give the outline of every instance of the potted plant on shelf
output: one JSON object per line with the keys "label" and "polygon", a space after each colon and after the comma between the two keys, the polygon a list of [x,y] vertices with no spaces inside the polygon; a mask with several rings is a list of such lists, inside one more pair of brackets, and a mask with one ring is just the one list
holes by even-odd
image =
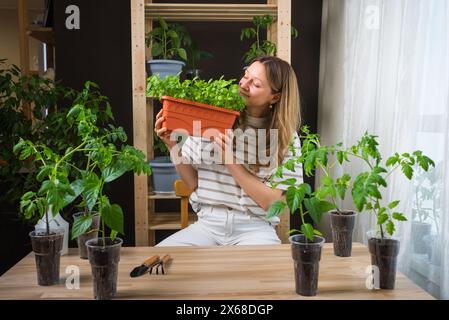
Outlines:
{"label": "potted plant on shelf", "polygon": [[[345,257],[351,256],[352,248],[352,236],[355,223],[356,212],[352,210],[345,210],[339,207],[338,203],[344,200],[350,184],[351,176],[347,173],[343,173],[340,177],[333,179],[330,172],[337,162],[341,165],[343,161],[348,160],[346,151],[341,149],[341,143],[336,146],[328,146],[322,145],[318,134],[312,134],[306,125],[301,128],[303,141],[301,151],[300,161],[303,165],[305,174],[310,177],[319,169],[324,175],[321,180],[321,184],[316,189],[316,197],[321,200],[329,199],[335,209],[329,212],[333,243],[334,253],[336,256]],[[330,162],[329,155],[336,155],[336,160]]]}
{"label": "potted plant on shelf", "polygon": [[[241,31],[240,40],[242,41],[246,39],[256,39],[251,45],[249,50],[245,53],[243,58],[245,63],[248,63],[255,58],[259,56],[266,55],[275,56],[277,48],[276,49],[276,44],[268,40],[261,41],[262,34],[261,36],[262,29],[267,30],[273,22],[273,17],[269,15],[262,16],[255,16],[252,21],[254,26],[249,28],[243,28]],[[298,38],[298,30],[292,26],[291,29],[291,34],[293,38]]]}
{"label": "potted plant on shelf", "polygon": [[[289,185],[284,200],[275,201],[270,207],[267,213],[266,220],[284,213],[286,208],[292,214],[299,211],[301,222],[301,226],[300,230],[290,230],[290,233],[298,233],[300,234],[290,236],[292,255],[294,261],[295,277],[295,287],[298,294],[305,296],[315,296],[317,291],[319,271],[319,262],[321,258],[321,249],[325,240],[320,232],[314,228],[312,224],[306,222],[306,215],[310,216],[314,223],[319,223],[323,214],[335,207],[333,204],[327,201],[319,199],[312,191],[310,185],[298,182],[295,178],[285,179],[273,184],[271,180],[275,177],[283,178],[282,173],[284,168],[294,172],[294,162],[300,163],[300,157],[296,156],[277,168],[270,180],[273,189],[280,184]],[[290,148],[295,156],[297,154],[290,143]],[[306,210],[302,207],[305,206]]]}
{"label": "potted plant on shelf", "polygon": [[148,78],[147,89],[147,96],[161,100],[163,104],[163,115],[165,119],[162,125],[167,128],[169,132],[175,130],[183,130],[183,132],[193,136],[216,136],[220,132],[225,133],[225,129],[231,129],[236,119],[245,108],[245,103],[243,99],[239,94],[237,84],[235,84],[235,79],[225,80],[221,77],[221,79],[205,81],[197,78],[190,80],[180,81],[178,77],[174,76],[167,76],[162,80],[157,74]]}
{"label": "potted plant on shelf", "polygon": [[[146,45],[151,48],[153,60],[147,60],[147,74],[152,75],[159,74],[162,79],[169,75],[177,75],[182,71],[182,67],[186,64],[182,61],[176,60],[174,58],[178,57],[185,61],[187,60],[187,55],[185,49],[181,46],[190,45],[191,39],[185,27],[179,24],[173,23],[167,23],[163,18],[158,18],[159,26],[155,28],[146,35]],[[154,59],[159,57],[162,59]]]}
{"label": "potted plant on shelf", "polygon": [[153,191],[157,194],[174,194],[174,182],[178,179],[180,179],[177,173],[175,166],[171,160],[168,148],[162,140],[156,135],[154,135],[154,149],[161,156],[156,156],[155,159],[149,161],[149,164],[152,170],[152,181]]}
{"label": "potted plant on shelf", "polygon": [[416,165],[427,171],[430,166],[434,166],[434,162],[420,151],[415,151],[412,153],[396,153],[387,159],[384,166],[381,165],[382,158],[378,148],[377,137],[369,134],[365,133],[359,142],[350,148],[350,155],[354,156],[363,160],[369,170],[362,172],[355,178],[352,190],[353,201],[358,211],[368,210],[376,216],[377,230],[368,232],[368,244],[372,265],[378,268],[379,274],[379,287],[382,289],[394,289],[395,285],[397,258],[400,245],[399,240],[392,238],[396,229],[395,222],[407,221],[406,217],[395,209],[399,204],[400,200],[395,200],[390,202],[385,206],[381,204],[381,189],[388,187],[386,180],[394,171],[400,167],[407,179],[411,180],[414,171],[413,167]]}

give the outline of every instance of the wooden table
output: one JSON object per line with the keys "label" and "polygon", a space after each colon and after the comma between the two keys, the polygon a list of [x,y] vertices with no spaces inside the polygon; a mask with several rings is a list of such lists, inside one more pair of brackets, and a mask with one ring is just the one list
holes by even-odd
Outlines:
{"label": "wooden table", "polygon": [[[433,299],[430,295],[418,287],[402,274],[397,273],[396,290],[368,290],[365,285],[367,276],[366,269],[370,265],[368,251],[364,245],[354,243],[352,257],[342,258],[334,256],[332,244],[325,244],[322,255],[317,297],[303,297],[295,293],[293,264],[289,245],[261,246],[203,247],[126,247],[122,248],[118,279],[118,299],[280,299]],[[69,256],[61,256],[61,265],[60,284],[48,287],[37,286],[34,256],[32,252],[0,278],[0,299],[92,299],[93,294],[90,265],[87,260],[78,259],[77,249],[70,249]],[[172,264],[168,267],[166,275],[146,275],[136,278],[130,278],[129,272],[146,258],[154,254],[163,255],[168,252],[173,258]],[[80,267],[80,289],[67,290],[65,283],[68,276],[65,272],[69,265]]]}

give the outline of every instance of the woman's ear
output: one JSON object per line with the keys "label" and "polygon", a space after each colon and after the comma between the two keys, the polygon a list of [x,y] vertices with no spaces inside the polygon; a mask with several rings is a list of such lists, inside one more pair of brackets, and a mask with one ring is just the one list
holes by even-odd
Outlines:
{"label": "woman's ear", "polygon": [[277,93],[275,94],[274,94],[272,99],[270,103],[271,104],[277,103],[279,100],[281,96],[281,93]]}

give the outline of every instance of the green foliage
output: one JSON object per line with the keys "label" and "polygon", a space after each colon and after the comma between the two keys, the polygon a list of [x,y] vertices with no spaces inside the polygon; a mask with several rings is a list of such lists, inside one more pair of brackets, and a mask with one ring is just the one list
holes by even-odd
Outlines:
{"label": "green foliage", "polygon": [[[434,162],[420,151],[415,151],[411,153],[396,153],[388,159],[383,166],[377,136],[371,135],[366,132],[355,145],[344,148],[341,142],[333,146],[322,146],[318,135],[310,132],[309,127],[305,126],[301,128],[303,142],[301,148],[301,154],[288,161],[302,163],[305,174],[310,177],[315,174],[316,170],[321,170],[324,174],[320,184],[316,188],[316,192],[311,192],[309,185],[297,183],[296,179],[286,179],[272,185],[273,188],[282,183],[289,186],[286,195],[286,204],[292,213],[299,209],[303,224],[300,230],[295,230],[305,234],[309,240],[313,235],[313,228],[305,223],[304,217],[307,213],[315,223],[319,222],[323,213],[333,209],[340,211],[336,204],[338,199],[344,200],[348,190],[350,190],[354,204],[359,212],[366,210],[373,212],[376,216],[379,229],[383,238],[385,229],[389,235],[393,235],[396,229],[395,223],[407,221],[405,215],[396,209],[399,204],[399,200],[394,200],[384,206],[381,205],[382,195],[382,190],[388,188],[387,179],[399,166],[407,179],[412,179],[415,168],[426,171],[435,166]],[[365,164],[368,170],[358,173],[351,187],[351,176],[346,173],[334,180],[331,176],[331,170],[337,163],[342,165],[345,161],[349,162],[351,157],[361,159]],[[268,218],[282,213],[279,202],[270,207]],[[276,170],[274,176],[282,178],[282,172],[284,168],[291,169],[291,163],[285,163]],[[330,155],[335,155],[336,161],[330,161]],[[303,211],[301,203],[305,205],[306,211]]]}
{"label": "green foliage", "polygon": [[202,50],[198,47],[197,43],[191,41],[189,45],[186,46],[187,58],[186,67],[190,69],[198,69],[198,65],[199,61],[207,59],[210,59],[214,57],[210,52]]}
{"label": "green foliage", "polygon": [[[99,212],[102,222],[102,233],[105,238],[105,225],[111,229],[111,237],[115,237],[119,233],[123,233],[123,212],[117,204],[110,204],[108,197],[103,194],[104,185],[118,178],[127,172],[150,174],[150,168],[145,160],[145,154],[131,146],[125,144],[127,137],[122,127],[115,128],[111,123],[105,129],[98,126],[97,110],[90,104],[97,97],[105,98],[97,93],[98,86],[91,82],[86,82],[84,89],[77,94],[70,109],[66,115],[68,125],[75,130],[80,140],[78,144],[70,146],[63,152],[57,152],[43,143],[21,139],[14,147],[14,153],[21,158],[32,156],[34,165],[38,171],[37,178],[41,183],[38,192],[31,191],[24,194],[21,199],[20,208],[26,218],[31,219],[36,216],[40,218],[50,210],[54,215],[81,195],[81,205],[86,208],[86,218],[79,220],[72,230],[72,237],[76,237],[85,232],[89,227],[88,221],[93,212]],[[76,155],[85,159],[85,167],[77,166]],[[49,227],[47,223],[47,232]]]}
{"label": "green foliage", "polygon": [[395,200],[384,206],[381,205],[382,194],[380,190],[388,188],[387,179],[399,166],[407,179],[411,180],[415,169],[413,168],[418,167],[425,171],[436,164],[428,157],[423,155],[421,151],[415,151],[412,153],[395,154],[387,159],[385,166],[381,166],[382,158],[378,148],[377,137],[369,134],[365,133],[356,145],[352,146],[347,153],[364,161],[369,170],[360,173],[355,179],[352,190],[352,194],[355,205],[358,211],[368,210],[374,213],[377,218],[377,224],[380,230],[382,238],[384,235],[384,228],[389,235],[393,235],[396,229],[395,222],[400,222],[407,221],[406,217],[400,212],[393,211],[399,204],[399,200]]}
{"label": "green foliage", "polygon": [[225,80],[222,77],[218,80],[211,79],[207,81],[196,78],[190,80],[180,81],[179,77],[175,76],[168,76],[161,80],[159,75],[153,75],[148,78],[146,96],[161,99],[162,96],[167,96],[189,100],[232,110],[243,111],[245,107],[245,102],[238,92],[238,86],[235,79]]}
{"label": "green foliage", "polygon": [[[19,200],[23,190],[30,188],[34,182],[34,176],[27,173],[33,169],[29,160],[24,153],[22,160],[15,156],[13,152],[13,146],[18,142],[20,137],[28,139],[37,139],[41,134],[36,125],[44,120],[43,111],[47,109],[55,106],[56,102],[62,95],[62,87],[48,79],[44,79],[36,75],[30,76],[22,75],[20,70],[16,65],[9,66],[6,59],[0,59],[0,110],[1,114],[0,121],[0,180],[2,185],[0,199],[2,203],[6,202],[14,204]],[[29,105],[33,111],[32,115],[35,120],[34,124],[25,115],[21,109],[24,104]]]}
{"label": "green foliage", "polygon": [[[256,39],[251,45],[249,50],[245,53],[243,58],[246,64],[248,63],[256,57],[266,55],[275,56],[277,48],[276,49],[276,44],[268,40],[261,40],[261,36],[262,29],[267,30],[273,22],[273,18],[269,14],[264,16],[255,16],[252,21],[254,26],[249,28],[243,28],[241,31],[240,40],[251,39]],[[293,38],[298,38],[298,33],[297,28],[291,27],[291,34]]]}
{"label": "green foliage", "polygon": [[[302,223],[301,230],[293,230],[294,231],[303,233],[306,237],[308,239],[312,241],[314,234],[321,235],[311,224],[305,222],[306,215],[310,215],[310,216],[316,224],[320,221],[322,214],[334,208],[333,204],[326,201],[319,200],[314,193],[312,193],[310,185],[306,183],[299,183],[295,178],[286,179],[276,184],[271,183],[273,188],[280,184],[284,184],[289,185],[286,194],[286,201],[280,200],[273,203],[270,207],[267,213],[266,220],[284,213],[286,206],[293,215],[299,209]],[[304,204],[307,210],[303,209],[302,204]]]}
{"label": "green foliage", "polygon": [[191,45],[191,39],[187,30],[183,25],[175,23],[167,23],[164,19],[159,17],[159,26],[154,28],[146,36],[146,46],[151,47],[151,51],[153,58],[172,59],[178,57],[187,62],[187,55],[186,50],[181,46]]}

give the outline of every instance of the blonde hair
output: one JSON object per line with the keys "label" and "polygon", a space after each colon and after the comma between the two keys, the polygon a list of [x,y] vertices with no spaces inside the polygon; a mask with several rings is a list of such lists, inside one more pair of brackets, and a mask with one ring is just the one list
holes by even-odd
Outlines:
{"label": "blonde hair", "polygon": [[[285,154],[289,145],[292,141],[293,135],[299,128],[301,122],[300,107],[300,97],[296,75],[293,69],[289,63],[277,57],[271,56],[261,56],[252,60],[249,65],[257,61],[264,65],[266,71],[268,82],[271,88],[273,94],[279,93],[280,97],[278,101],[271,106],[270,113],[271,121],[269,121],[266,129],[269,134],[269,129],[278,129],[277,159],[278,165],[282,163]],[[246,128],[246,112],[243,112],[236,123],[235,128]],[[260,165],[257,161],[257,164],[250,168],[258,172]],[[269,151],[270,145],[269,136],[267,133],[267,151]]]}

